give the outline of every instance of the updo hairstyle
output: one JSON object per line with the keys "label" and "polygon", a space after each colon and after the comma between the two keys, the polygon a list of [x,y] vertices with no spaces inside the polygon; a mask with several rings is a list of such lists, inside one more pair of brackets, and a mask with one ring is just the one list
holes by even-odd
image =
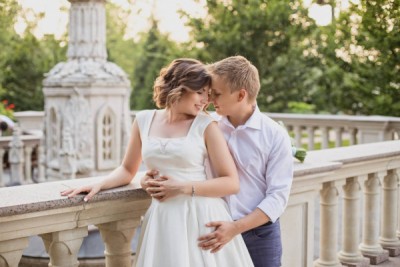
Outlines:
{"label": "updo hairstyle", "polygon": [[153,100],[158,108],[168,108],[182,97],[183,93],[187,91],[196,92],[201,90],[205,87],[211,85],[211,77],[204,64],[197,60],[186,58],[174,59],[167,67],[161,69],[159,76],[155,81],[153,89]]}

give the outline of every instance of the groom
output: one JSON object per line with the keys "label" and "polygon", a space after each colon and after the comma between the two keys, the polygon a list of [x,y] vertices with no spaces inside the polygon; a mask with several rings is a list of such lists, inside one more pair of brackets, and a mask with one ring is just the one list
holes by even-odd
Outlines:
{"label": "groom", "polygon": [[242,234],[255,266],[260,267],[276,267],[281,266],[282,247],[279,219],[286,207],[288,200],[293,177],[293,161],[290,138],[286,130],[271,119],[260,112],[256,100],[260,87],[258,69],[242,56],[233,56],[214,63],[210,67],[213,76],[212,85],[211,99],[216,111],[218,124],[223,133],[238,169],[240,184],[240,190],[238,194],[226,197],[234,222],[219,221],[211,222],[206,225],[215,229],[212,233],[199,237],[199,246],[214,253],[220,250],[237,234]]}

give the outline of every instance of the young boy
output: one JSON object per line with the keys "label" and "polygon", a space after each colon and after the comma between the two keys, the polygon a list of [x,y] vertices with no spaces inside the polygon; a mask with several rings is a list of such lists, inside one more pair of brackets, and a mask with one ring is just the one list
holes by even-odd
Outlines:
{"label": "young boy", "polygon": [[199,247],[212,252],[217,252],[237,234],[242,234],[255,266],[260,267],[276,267],[281,266],[282,249],[279,218],[284,211],[287,204],[293,177],[293,161],[290,138],[285,129],[274,121],[260,112],[256,100],[260,87],[258,71],[247,59],[241,56],[233,56],[214,63],[209,67],[213,75],[211,100],[218,115],[218,124],[223,133],[238,169],[240,184],[240,190],[238,194],[226,197],[234,222],[227,222],[221,221],[208,223],[207,226],[216,228],[213,232],[199,238]]}

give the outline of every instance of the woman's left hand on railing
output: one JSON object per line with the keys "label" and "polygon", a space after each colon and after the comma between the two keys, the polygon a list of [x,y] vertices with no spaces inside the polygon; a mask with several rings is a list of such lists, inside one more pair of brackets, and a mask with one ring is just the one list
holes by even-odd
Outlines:
{"label": "woman's left hand on railing", "polygon": [[80,193],[89,193],[84,197],[84,201],[86,202],[90,200],[93,196],[101,190],[101,184],[99,183],[95,183],[97,184],[88,185],[77,188],[72,188],[61,191],[61,195],[64,196],[68,196],[68,198],[74,197],[75,196]]}

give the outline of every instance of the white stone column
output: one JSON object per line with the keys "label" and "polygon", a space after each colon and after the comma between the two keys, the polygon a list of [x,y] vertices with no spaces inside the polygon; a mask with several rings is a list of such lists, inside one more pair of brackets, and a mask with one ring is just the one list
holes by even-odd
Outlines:
{"label": "white stone column", "polygon": [[0,148],[0,187],[1,187],[5,186],[4,177],[3,160],[4,155],[5,151],[3,148]]}
{"label": "white stone column", "polygon": [[346,183],[343,187],[344,196],[343,197],[343,216],[342,225],[343,229],[342,236],[342,249],[339,254],[339,258],[341,262],[344,266],[350,266],[354,267],[365,266],[369,266],[369,260],[363,257],[361,253],[358,249],[359,244],[360,224],[361,217],[360,216],[360,194],[361,188],[357,177],[351,177],[346,179]]}
{"label": "white stone column", "polygon": [[335,130],[335,147],[341,147],[342,145],[342,135],[343,129],[340,127],[336,127]]}
{"label": "white stone column", "polygon": [[350,145],[356,145],[357,143],[357,129],[355,128],[349,128],[349,136],[350,140],[348,141],[350,141]]}
{"label": "white stone column", "polygon": [[84,1],[80,0],[69,0],[71,3],[69,22],[69,39],[67,55],[69,59],[75,59],[79,58],[99,60],[105,61],[107,59],[106,44],[106,33],[105,31],[106,27],[105,8],[104,6],[105,0],[88,0]]}
{"label": "white stone column", "polygon": [[387,260],[389,256],[387,251],[382,249],[382,248],[378,241],[379,239],[380,207],[380,195],[381,185],[378,173],[370,173],[368,177],[364,184],[364,217],[363,221],[362,242],[360,245],[360,249],[364,256],[370,258],[370,263],[376,265]]}
{"label": "white stone column", "polygon": [[97,225],[100,231],[103,240],[105,244],[105,249],[106,267],[112,267],[116,266],[121,267],[132,267],[132,260],[131,241],[134,235],[136,227],[139,225],[139,221],[136,219],[126,219],[128,220],[119,221]]}
{"label": "white stone column", "polygon": [[10,182],[13,183],[18,183],[22,184],[23,182],[23,165],[24,161],[23,148],[23,143],[20,137],[20,130],[18,127],[14,127],[12,141],[10,141],[9,146],[9,153],[8,158],[9,156],[10,170]]}
{"label": "white stone column", "polygon": [[322,138],[321,149],[325,149],[329,148],[329,128],[327,127],[323,127],[321,128]]}
{"label": "white stone column", "polygon": [[24,158],[25,164],[24,164],[25,182],[27,183],[31,183],[32,181],[31,171],[32,165],[32,157],[31,157],[33,149],[31,146],[25,146],[24,151]]}
{"label": "white stone column", "polygon": [[309,126],[307,127],[308,141],[308,150],[314,150],[315,138],[315,128],[313,126]]}
{"label": "white stone column", "polygon": [[18,267],[20,261],[22,256],[23,251],[28,245],[28,241],[29,241],[27,237],[23,237],[25,238],[14,239],[12,240],[0,241],[0,266],[3,267]]}
{"label": "white stone column", "polygon": [[50,257],[50,261],[49,266],[54,267],[78,267],[79,263],[77,258],[79,250],[82,244],[84,237],[88,236],[88,231],[87,227],[83,227],[74,229],[51,233],[41,235],[45,246],[46,250]]}
{"label": "white stone column", "polygon": [[301,126],[295,125],[293,128],[294,134],[295,144],[297,147],[301,147],[301,141],[302,135]]}
{"label": "white stone column", "polygon": [[397,174],[395,170],[389,170],[384,178],[383,183],[383,208],[381,234],[380,239],[380,243],[385,250],[386,248],[389,252],[389,256],[393,256],[392,257],[400,255],[400,242],[396,234],[397,225],[398,219],[398,186],[399,180]]}
{"label": "white stone column", "polygon": [[335,182],[325,182],[319,196],[321,197],[320,204],[320,257],[314,263],[314,267],[337,267],[341,266],[341,265],[337,256],[338,232],[338,191],[334,183]]}

